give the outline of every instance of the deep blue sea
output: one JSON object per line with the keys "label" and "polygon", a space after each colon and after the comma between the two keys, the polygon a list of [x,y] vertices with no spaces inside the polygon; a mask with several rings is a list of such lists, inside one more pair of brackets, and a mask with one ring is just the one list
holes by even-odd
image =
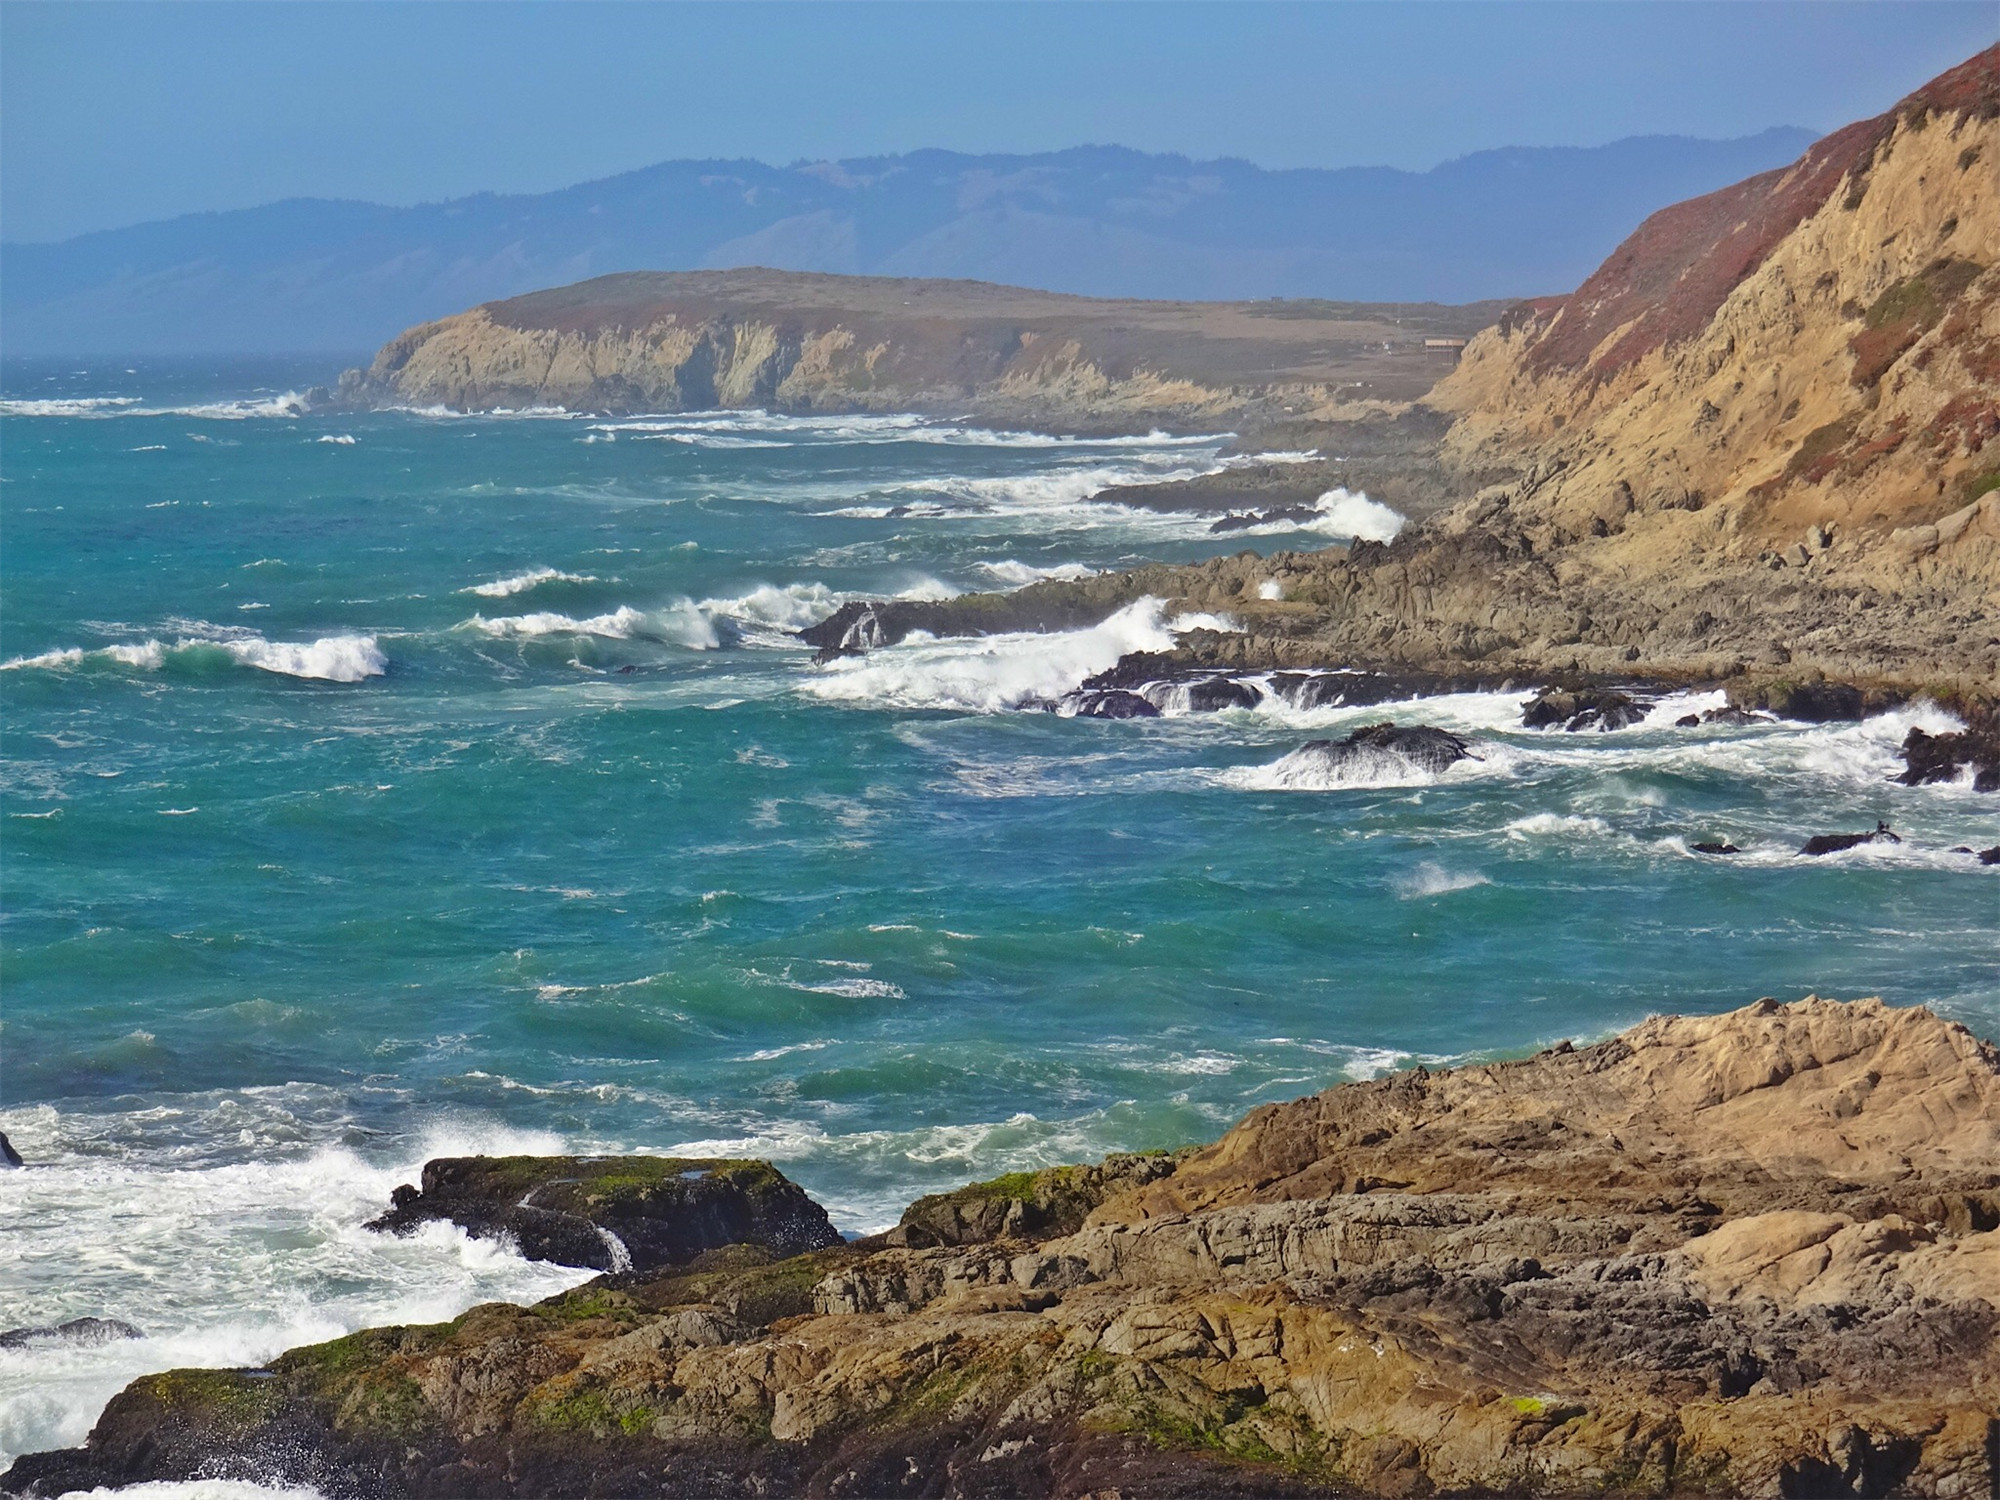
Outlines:
{"label": "deep blue sea", "polygon": [[[332,363],[166,367],[125,363],[7,368],[0,426],[1,1125],[32,1166],[0,1176],[0,1325],[118,1316],[149,1337],[94,1349],[0,1350],[0,1456],[80,1440],[105,1399],[134,1374],[184,1363],[239,1364],[365,1324],[447,1317],[476,1301],[544,1295],[583,1278],[444,1231],[396,1242],[359,1228],[430,1154],[511,1150],[672,1151],[770,1156],[856,1233],[889,1225],[910,1197],[999,1171],[1212,1138],[1250,1107],[1417,1060],[1438,1064],[1607,1034],[1657,1010],[1720,1011],[1765,996],[1884,994],[2000,1035],[2000,873],[1949,849],[2000,839],[1992,797],[1889,783],[1906,729],[1953,722],[1927,707],[1856,725],[1672,728],[1720,695],[1674,697],[1640,727],[1603,736],[1522,731],[1519,693],[1302,713],[1276,706],[1117,723],[1014,710],[1140,648],[1169,645],[1174,621],[1150,603],[1070,635],[921,641],[820,668],[789,634],[851,597],[930,596],[1243,548],[1205,525],[1085,500],[1104,486],[1214,469],[1227,435],[1080,440],[903,417],[796,419],[741,412],[615,419],[575,413],[302,415],[292,392],[335,375]],[[1329,786],[1279,765],[1301,742],[1387,718],[1465,732],[1481,757],[1445,772]],[[1793,857],[1804,836],[1881,820],[1907,840],[1813,862]],[[1258,551],[1326,544],[1366,508],[1349,497],[1312,530],[1252,535]],[[1746,851],[1730,861],[1691,855],[1690,842],[1728,838]]]}

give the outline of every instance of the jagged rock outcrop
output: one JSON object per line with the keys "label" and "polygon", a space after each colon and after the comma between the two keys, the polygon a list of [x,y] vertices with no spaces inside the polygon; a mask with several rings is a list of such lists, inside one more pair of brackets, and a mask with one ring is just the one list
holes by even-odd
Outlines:
{"label": "jagged rock outcrop", "polygon": [[736,1245],[752,1246],[782,1258],[828,1247],[840,1240],[824,1210],[768,1162],[660,1157],[512,1157],[433,1158],[421,1171],[421,1187],[397,1187],[390,1210],[366,1226],[380,1232],[408,1234],[426,1223],[444,1219],[479,1237],[509,1239],[527,1258],[607,1271],[650,1270],[686,1263],[709,1251]]}
{"label": "jagged rock outcrop", "polygon": [[[203,1473],[308,1480],[328,1494],[1201,1495],[1986,1495],[2000,1480],[2000,1050],[1924,1010],[1810,999],[1706,1017],[1658,1017],[1606,1042],[1445,1072],[1412,1071],[1257,1110],[1215,1145],[1178,1159],[1116,1158],[1100,1169],[1025,1176],[919,1204],[905,1224],[927,1230],[782,1260],[728,1250],[667,1274],[611,1276],[532,1308],[487,1305],[445,1325],[372,1331],[284,1355],[264,1371],[179,1371],[138,1381],[108,1407],[84,1449],[23,1458],[4,1482],[32,1493]],[[1046,1201],[1052,1211],[1037,1229],[1021,1206]]]}

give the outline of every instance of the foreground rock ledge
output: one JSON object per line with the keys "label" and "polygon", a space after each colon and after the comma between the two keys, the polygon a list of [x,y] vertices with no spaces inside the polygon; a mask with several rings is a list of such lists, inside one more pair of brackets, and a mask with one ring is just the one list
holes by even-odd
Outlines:
{"label": "foreground rock ledge", "polygon": [[330,1495],[904,1495],[1527,1494],[1991,1496],[2000,1485],[2000,1052],[1928,1011],[1812,998],[1709,1017],[1658,1017],[1604,1043],[1437,1074],[1417,1070],[1258,1110],[1209,1149],[1009,1179],[918,1205],[900,1232],[780,1261],[743,1247],[668,1273],[609,1276],[532,1308],[488,1304],[444,1325],[376,1330],[287,1354],[260,1371],[178,1371],[138,1381],[110,1404],[84,1449],[23,1458],[4,1482],[29,1494],[218,1473],[310,1482]]}

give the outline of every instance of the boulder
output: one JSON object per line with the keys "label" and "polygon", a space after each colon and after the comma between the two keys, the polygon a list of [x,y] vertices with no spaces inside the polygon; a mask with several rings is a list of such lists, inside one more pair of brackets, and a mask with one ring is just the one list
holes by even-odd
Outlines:
{"label": "boulder", "polygon": [[1954,780],[1965,766],[1973,769],[1973,788],[1983,792],[2000,790],[2000,729],[1970,729],[1963,732],[1932,735],[1919,728],[1911,728],[1900,750],[1907,769],[1893,780],[1911,786]]}
{"label": "boulder", "polygon": [[1571,689],[1547,688],[1523,708],[1524,727],[1539,729],[1560,725],[1570,733],[1591,729],[1603,732],[1626,728],[1645,721],[1651,706],[1640,702],[1627,693],[1606,689]]}
{"label": "boulder", "polygon": [[2000,865],[2000,844],[1978,852],[1977,858],[1982,865],[1989,866]]}
{"label": "boulder", "polygon": [[1855,685],[1821,680],[1746,683],[1732,682],[1727,690],[1730,706],[1740,710],[1765,710],[1778,717],[1806,722],[1856,721],[1869,712],[1876,712],[1894,706],[1895,696],[1882,694],[1868,695]]}
{"label": "boulder", "polygon": [[1316,740],[1305,743],[1287,759],[1303,765],[1310,762],[1337,781],[1341,772],[1363,769],[1390,757],[1416,770],[1438,775],[1462,759],[1471,758],[1469,742],[1454,734],[1431,726],[1400,727],[1392,723],[1383,723],[1356,730],[1342,740]]}
{"label": "boulder", "polygon": [[767,1161],[640,1156],[586,1157],[444,1157],[425,1163],[421,1189],[405,1185],[394,1190],[391,1209],[367,1225],[377,1231],[406,1234],[436,1219],[456,1223],[478,1238],[511,1238],[526,1258],[608,1271],[649,1270],[685,1264],[708,1251],[745,1244],[784,1258],[841,1242],[825,1211]]}
{"label": "boulder", "polygon": [[1063,702],[1074,716],[1118,720],[1160,717],[1161,711],[1157,706],[1139,693],[1121,689],[1106,691],[1088,691],[1071,694]]}
{"label": "boulder", "polygon": [[1252,684],[1227,677],[1217,676],[1186,685],[1186,703],[1189,712],[1212,712],[1230,708],[1254,708],[1262,699],[1262,693]]}
{"label": "boulder", "polygon": [[24,1161],[3,1132],[0,1132],[0,1166],[7,1168],[20,1168],[25,1165]]}
{"label": "boulder", "polygon": [[1733,855],[1741,852],[1739,846],[1726,842],[1707,842],[1697,843],[1690,846],[1693,851],[1702,854],[1717,856]]}
{"label": "boulder", "polygon": [[1842,851],[1865,844],[1874,843],[1900,844],[1902,840],[1884,823],[1879,822],[1874,832],[1860,833],[1825,834],[1811,837],[1798,853],[1803,856],[1818,856]]}

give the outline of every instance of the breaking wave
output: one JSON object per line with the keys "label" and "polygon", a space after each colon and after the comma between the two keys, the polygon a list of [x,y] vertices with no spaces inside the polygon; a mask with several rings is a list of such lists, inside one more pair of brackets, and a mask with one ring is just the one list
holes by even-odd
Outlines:
{"label": "breaking wave", "polygon": [[460,592],[493,598],[503,598],[526,592],[547,583],[587,584],[599,581],[594,575],[570,573],[550,567],[535,567],[514,575],[464,588]]}
{"label": "breaking wave", "polygon": [[493,618],[476,615],[460,627],[495,639],[530,640],[544,637],[587,636],[617,640],[648,640],[700,650],[716,650],[722,643],[712,621],[690,602],[684,601],[662,610],[644,611],[624,605],[606,614],[582,618],[549,611]]}
{"label": "breaking wave", "polygon": [[306,414],[306,404],[300,392],[288,391],[281,395],[175,406],[143,406],[137,398],[118,397],[0,400],[0,416],[15,417],[109,418],[123,416],[150,417],[168,416],[210,420],[243,420],[257,418],[296,418]]}
{"label": "breaking wave", "polygon": [[917,634],[894,646],[879,649],[862,658],[836,660],[802,684],[803,691],[825,700],[990,713],[1053,701],[1131,652],[1170,650],[1175,642],[1160,600],[1149,597],[1133,602],[1093,628],[1065,632],[1009,634],[940,640]]}
{"label": "breaking wave", "polygon": [[232,632],[220,638],[183,638],[170,645],[158,639],[94,648],[66,648],[0,663],[0,670],[66,670],[96,666],[159,670],[170,665],[198,668],[218,659],[280,675],[312,680],[350,683],[385,674],[388,664],[373,635],[348,634],[328,636],[301,643],[269,641],[251,632]]}

